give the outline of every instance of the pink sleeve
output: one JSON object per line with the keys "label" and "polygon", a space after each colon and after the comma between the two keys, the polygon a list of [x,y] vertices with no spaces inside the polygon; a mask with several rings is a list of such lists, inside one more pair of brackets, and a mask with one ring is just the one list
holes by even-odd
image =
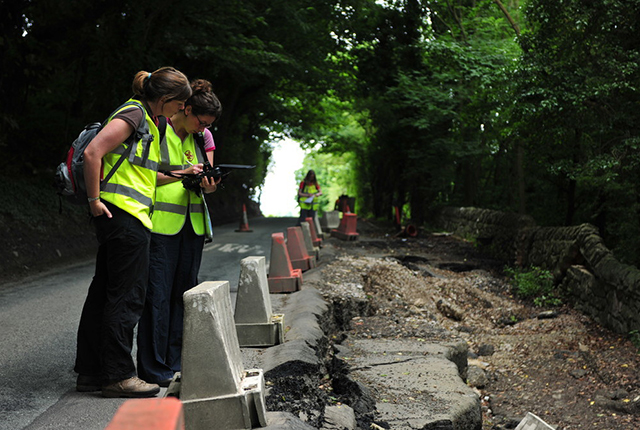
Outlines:
{"label": "pink sleeve", "polygon": [[216,148],[214,140],[212,134],[209,130],[210,129],[205,129],[204,134],[204,141],[205,151],[208,152],[215,150]]}

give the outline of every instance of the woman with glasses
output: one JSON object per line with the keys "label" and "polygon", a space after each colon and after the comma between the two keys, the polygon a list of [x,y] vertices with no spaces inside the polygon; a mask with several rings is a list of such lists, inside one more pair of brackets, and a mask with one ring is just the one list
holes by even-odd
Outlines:
{"label": "woman with glasses", "polygon": [[102,390],[103,397],[154,397],[160,390],[158,385],[148,383],[138,378],[131,354],[135,327],[142,313],[148,279],[149,247],[152,226],[151,217],[161,145],[160,117],[170,117],[184,107],[184,103],[191,95],[191,88],[185,75],[170,66],[151,72],[139,71],[132,84],[134,96],[114,112],[84,152],[84,172],[90,210],[99,245],[95,273],[83,308],[78,331],[75,370],[78,374],[76,389],[82,392]]}
{"label": "woman with glasses", "polygon": [[196,189],[185,189],[182,181],[183,175],[202,173],[206,165],[213,166],[213,153],[215,146],[212,135],[208,128],[219,118],[222,109],[219,100],[213,92],[211,83],[205,80],[197,80],[191,83],[193,94],[185,103],[185,108],[171,117],[168,123],[166,138],[167,143],[162,149],[154,209],[150,256],[149,281],[144,311],[138,327],[138,371],[141,377],[163,386],[168,386],[175,372],[180,371],[183,325],[183,293],[196,285],[207,230],[210,225],[204,195],[215,191],[217,186],[212,178],[204,176]]}

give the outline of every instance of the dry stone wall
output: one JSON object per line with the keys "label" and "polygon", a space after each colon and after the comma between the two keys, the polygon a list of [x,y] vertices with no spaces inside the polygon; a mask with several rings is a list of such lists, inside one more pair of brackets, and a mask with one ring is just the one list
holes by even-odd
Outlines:
{"label": "dry stone wall", "polygon": [[596,228],[589,224],[567,227],[539,227],[531,217],[477,208],[459,208],[447,207],[440,211],[437,221],[439,227],[463,237],[475,239],[484,251],[520,267],[538,266],[551,271],[557,284],[569,302],[602,325],[622,334],[627,334],[634,330],[640,330],[640,269],[619,262],[605,245]]}

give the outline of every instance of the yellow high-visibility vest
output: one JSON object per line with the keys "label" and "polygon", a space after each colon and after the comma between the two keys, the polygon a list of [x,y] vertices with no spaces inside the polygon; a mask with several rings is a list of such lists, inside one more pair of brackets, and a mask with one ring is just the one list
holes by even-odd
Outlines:
{"label": "yellow high-visibility vest", "polygon": [[[133,145],[131,152],[118,168],[106,184],[101,184],[100,198],[111,203],[139,219],[146,228],[152,229],[151,213],[153,206],[160,152],[159,129],[144,107],[146,126],[142,134],[137,134],[131,143],[123,143],[103,157],[103,177],[107,176],[120,157],[125,151],[129,144]],[[110,122],[115,114],[127,109],[131,109],[131,106],[125,106],[115,112],[108,121]],[[131,99],[126,103],[133,102],[143,107],[140,101]]]}
{"label": "yellow high-visibility vest", "polygon": [[[314,198],[312,203],[305,203],[305,201],[308,197],[299,196],[299,204],[301,209],[309,210],[310,209],[317,210],[319,205],[318,198]],[[315,194],[320,190],[313,184],[310,185],[306,184],[301,192],[309,194]]]}
{"label": "yellow high-visibility vest", "polygon": [[[183,187],[182,181],[175,181],[157,187],[153,218],[153,233],[165,235],[174,235],[180,232],[184,225],[188,215],[194,231],[198,235],[203,235],[205,231],[205,223],[203,197]],[[161,155],[160,170],[183,170],[188,168],[190,164],[204,163],[204,155],[195,142],[194,135],[190,134],[182,141],[169,124],[166,135],[168,144],[162,146]]]}

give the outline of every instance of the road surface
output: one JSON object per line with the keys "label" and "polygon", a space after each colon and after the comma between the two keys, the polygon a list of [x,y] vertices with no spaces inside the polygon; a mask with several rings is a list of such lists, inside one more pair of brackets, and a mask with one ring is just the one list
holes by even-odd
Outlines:
{"label": "road surface", "polygon": [[[33,430],[55,429],[60,430],[103,430],[125,399],[105,399],[98,393],[76,393],[75,388],[76,375],[73,371],[76,333],[81,310],[93,273],[93,261],[89,260],[71,267],[62,268],[34,278],[25,279],[0,288],[0,390],[0,430],[28,429]],[[230,282],[233,301],[240,271],[240,259],[249,256],[266,256],[268,268],[272,232],[286,232],[286,228],[295,224],[295,218],[263,218],[248,220],[252,232],[235,232],[239,224],[227,225],[214,228],[214,242],[205,245],[199,281],[226,280]]]}

